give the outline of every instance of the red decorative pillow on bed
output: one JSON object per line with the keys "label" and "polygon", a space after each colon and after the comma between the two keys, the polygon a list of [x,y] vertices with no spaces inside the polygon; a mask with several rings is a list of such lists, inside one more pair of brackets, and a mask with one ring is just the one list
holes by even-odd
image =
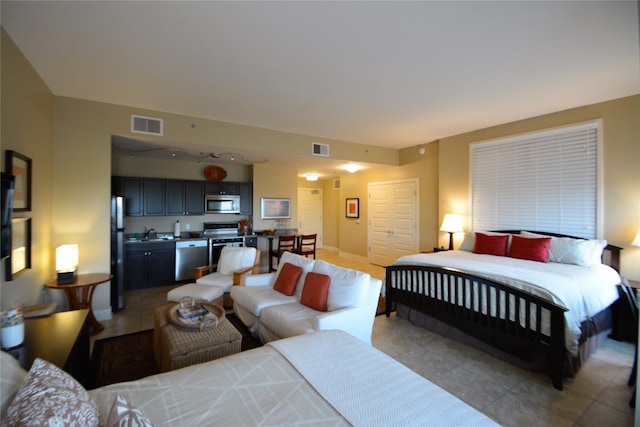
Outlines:
{"label": "red decorative pillow on bed", "polygon": [[294,265],[290,263],[285,263],[279,270],[278,275],[273,286],[274,290],[278,291],[288,296],[292,296],[296,288],[297,282],[302,272],[302,268]]}
{"label": "red decorative pillow on bed", "polygon": [[475,238],[475,245],[472,253],[502,256],[507,256],[507,247],[509,239],[509,235],[488,235],[477,232]]}
{"label": "red decorative pillow on bed", "polygon": [[327,275],[311,272],[309,272],[306,277],[301,297],[300,303],[316,310],[326,312],[327,310],[327,304],[328,294],[331,278]]}
{"label": "red decorative pillow on bed", "polygon": [[512,240],[511,249],[509,255],[510,257],[541,262],[547,263],[549,258],[549,250],[552,238],[526,238],[513,235]]}

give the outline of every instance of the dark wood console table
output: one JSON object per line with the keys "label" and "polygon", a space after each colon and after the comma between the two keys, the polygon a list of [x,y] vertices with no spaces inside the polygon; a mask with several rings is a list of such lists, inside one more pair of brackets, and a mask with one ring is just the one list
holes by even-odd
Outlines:
{"label": "dark wood console table", "polygon": [[85,386],[90,358],[89,320],[89,309],[82,309],[73,311],[55,313],[45,317],[25,319],[25,342],[20,346],[6,351],[16,357],[22,367],[28,371],[34,360],[38,357],[55,365],[69,373]]}
{"label": "dark wood console table", "polygon": [[[79,274],[75,282],[68,284],[58,284],[56,279],[52,279],[44,285],[48,288],[64,290],[68,299],[71,310],[85,309],[89,309],[89,319],[91,323],[91,335],[95,335],[104,330],[104,326],[96,319],[93,312],[92,303],[93,295],[96,287],[100,284],[108,282],[112,279],[112,275],[108,273],[92,273],[88,274]],[[81,300],[78,299],[78,289],[81,289]]]}

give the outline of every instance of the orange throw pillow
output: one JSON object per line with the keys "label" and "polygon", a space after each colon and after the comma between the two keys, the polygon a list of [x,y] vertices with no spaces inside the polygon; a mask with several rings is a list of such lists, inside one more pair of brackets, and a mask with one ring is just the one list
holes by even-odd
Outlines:
{"label": "orange throw pillow", "polygon": [[306,277],[301,297],[301,304],[322,312],[327,312],[327,304],[328,294],[331,278],[327,275],[311,272],[309,272]]}
{"label": "orange throw pillow", "polygon": [[302,272],[302,268],[289,263],[285,263],[280,269],[278,275],[274,284],[274,289],[288,296],[292,296],[295,291],[297,282]]}

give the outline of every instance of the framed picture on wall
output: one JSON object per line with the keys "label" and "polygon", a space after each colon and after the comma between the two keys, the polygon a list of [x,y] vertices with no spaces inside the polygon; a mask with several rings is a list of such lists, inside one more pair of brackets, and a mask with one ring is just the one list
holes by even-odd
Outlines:
{"label": "framed picture on wall", "polygon": [[10,281],[14,279],[17,275],[26,269],[31,268],[31,218],[13,218],[11,229],[11,248],[10,255],[5,261],[5,280]]}
{"label": "framed picture on wall", "polygon": [[349,218],[359,218],[359,198],[347,198],[346,201],[346,217]]}
{"label": "framed picture on wall", "polygon": [[31,159],[14,151],[6,150],[6,158],[5,171],[15,177],[14,188],[13,211],[18,212],[31,210],[31,199],[32,163]]}
{"label": "framed picture on wall", "polygon": [[291,218],[290,199],[286,198],[261,198],[261,219],[287,219]]}

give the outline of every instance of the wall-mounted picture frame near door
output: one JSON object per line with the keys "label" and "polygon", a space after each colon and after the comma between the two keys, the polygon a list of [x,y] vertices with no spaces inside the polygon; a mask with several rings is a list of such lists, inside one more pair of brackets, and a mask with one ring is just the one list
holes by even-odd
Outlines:
{"label": "wall-mounted picture frame near door", "polygon": [[16,276],[25,270],[31,268],[31,218],[13,218],[11,222],[11,247],[10,256],[5,261],[5,281],[15,280]]}
{"label": "wall-mounted picture frame near door", "polygon": [[32,163],[31,159],[17,152],[7,149],[5,161],[5,171],[15,177],[14,186],[13,212],[22,212],[31,211]]}
{"label": "wall-mounted picture frame near door", "polygon": [[291,213],[290,198],[261,198],[261,219],[291,219]]}
{"label": "wall-mounted picture frame near door", "polygon": [[346,201],[346,217],[349,218],[359,218],[359,198],[347,198]]}

